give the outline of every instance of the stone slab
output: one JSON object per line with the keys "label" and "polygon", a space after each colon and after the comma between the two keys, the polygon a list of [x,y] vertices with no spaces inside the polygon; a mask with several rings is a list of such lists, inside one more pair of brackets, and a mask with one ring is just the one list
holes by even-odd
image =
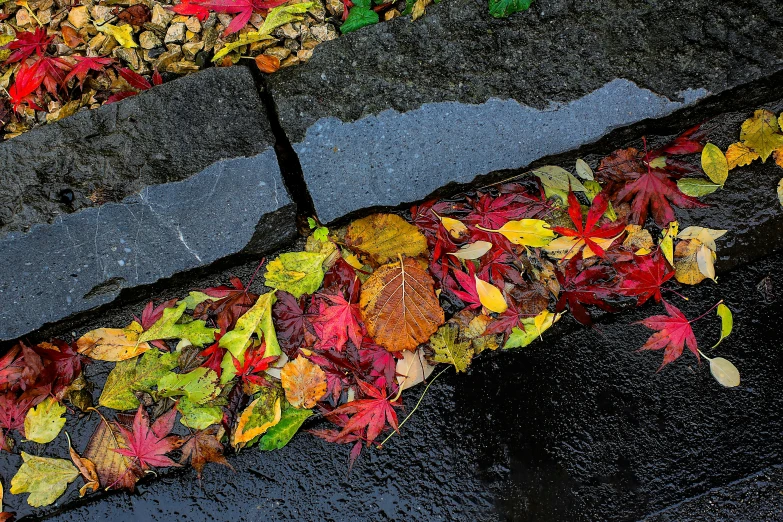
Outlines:
{"label": "stone slab", "polygon": [[684,2],[673,0],[632,4],[619,0],[597,3],[569,3],[558,0],[539,0],[528,12],[500,21],[488,15],[485,3],[472,0],[454,0],[429,7],[425,17],[415,22],[405,18],[369,27],[318,47],[309,64],[273,75],[268,82],[283,128],[300,157],[303,173],[321,221],[330,222],[363,207],[404,204],[422,198],[448,182],[466,183],[493,170],[524,167],[540,157],[571,150],[592,142],[613,128],[668,114],[681,107],[783,69],[783,26],[777,1],[769,0],[740,5],[729,0]]}
{"label": "stone slab", "polygon": [[112,301],[124,289],[149,284],[188,270],[205,266],[224,257],[239,253],[263,253],[278,248],[296,236],[295,218],[296,210],[284,187],[274,151],[270,149],[256,156],[220,161],[186,180],[147,187],[119,203],[112,203],[57,217],[53,224],[35,225],[28,233],[12,232],[0,241],[0,340],[14,339],[44,325]]}
{"label": "stone slab", "polygon": [[50,223],[66,214],[106,202],[118,202],[150,185],[183,180],[223,158],[259,155],[275,143],[263,104],[249,71],[243,67],[210,69],[157,87],[132,98],[91,110],[85,110],[55,123],[33,130],[0,145],[0,237],[11,231],[25,231],[35,223]]}

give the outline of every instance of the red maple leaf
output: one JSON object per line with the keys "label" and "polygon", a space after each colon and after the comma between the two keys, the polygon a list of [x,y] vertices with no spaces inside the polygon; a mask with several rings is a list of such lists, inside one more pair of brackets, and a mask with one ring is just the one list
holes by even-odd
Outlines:
{"label": "red maple leaf", "polygon": [[62,82],[66,83],[72,78],[76,77],[79,81],[80,88],[83,88],[83,83],[90,71],[103,72],[108,66],[113,64],[114,62],[113,58],[107,57],[102,58],[100,57],[74,56],[72,57],[78,62]]}
{"label": "red maple leaf", "polygon": [[38,28],[34,31],[30,31],[17,33],[16,39],[5,46],[1,48],[13,51],[7,59],[2,65],[4,66],[13,63],[25,60],[35,52],[38,56],[43,56],[48,45],[52,42],[53,38],[48,38],[46,29],[42,28]]}
{"label": "red maple leaf", "polygon": [[[617,150],[601,161],[596,176],[603,182],[607,184],[606,189],[616,204],[630,201],[632,213],[628,221],[642,225],[650,213],[658,226],[664,227],[676,218],[672,205],[684,208],[698,208],[707,206],[696,199],[681,192],[675,182],[685,174],[701,171],[698,167],[669,157],[662,158],[666,154],[676,154],[697,152],[702,149],[701,144],[692,138],[699,128],[693,128],[674,140],[672,144],[653,151],[641,152],[634,148]],[[664,165],[653,167],[651,163],[658,158],[665,159]]]}
{"label": "red maple leaf", "polygon": [[395,383],[397,360],[403,357],[402,352],[391,352],[373,342],[371,338],[365,337],[362,343],[362,348],[359,350],[361,365],[367,369],[364,380],[368,381],[374,386],[380,389],[388,388]]}
{"label": "red maple leaf", "polygon": [[664,300],[663,304],[668,315],[653,316],[633,324],[642,324],[652,330],[657,330],[639,350],[657,350],[664,349],[664,357],[661,368],[680,357],[683,351],[684,345],[700,360],[696,338],[691,327],[691,323],[679,309]]}
{"label": "red maple leaf", "polygon": [[219,341],[226,332],[224,330],[215,333],[216,342],[212,344],[199,353],[200,356],[208,358],[200,366],[211,369],[217,373],[219,378],[222,374],[222,369],[221,364],[227,350],[219,345]]}
{"label": "red maple leaf", "polygon": [[597,255],[603,258],[607,257],[604,250],[595,240],[596,238],[603,239],[609,239],[617,236],[626,228],[624,223],[597,225],[608,208],[608,199],[604,192],[599,193],[593,200],[586,220],[583,225],[581,206],[573,191],[569,191],[568,197],[569,205],[568,214],[575,228],[553,227],[553,231],[561,235],[575,238],[584,242],[579,249],[581,250],[585,245]]}
{"label": "red maple leaf", "polygon": [[118,74],[132,87],[140,91],[144,91],[153,87],[148,80],[141,75],[128,68],[117,68]]}
{"label": "red maple leaf", "polygon": [[446,289],[464,303],[468,309],[474,309],[482,306],[476,286],[475,277],[475,269],[473,263],[467,263],[469,273],[466,274],[460,270],[454,269],[453,272],[455,278],[463,290],[460,290],[450,277],[446,279]]}
{"label": "red maple leaf", "polygon": [[488,325],[483,335],[499,334],[500,333],[507,334],[511,332],[514,327],[518,327],[524,331],[524,327],[520,321],[524,318],[531,316],[522,312],[515,301],[507,298],[508,308]]}
{"label": "red maple leaf", "polygon": [[46,69],[40,66],[40,62],[35,62],[31,64],[24,62],[16,74],[14,84],[7,90],[15,111],[19,111],[19,106],[26,102],[28,106],[37,110],[45,110],[36,103],[34,94],[42,84],[46,75]]}
{"label": "red maple leaf", "polygon": [[65,81],[66,73],[72,69],[72,65],[60,58],[48,57],[42,57],[38,59],[38,65],[44,72],[43,84],[46,89],[52,96],[57,97],[58,91]]}
{"label": "red maple leaf", "polygon": [[268,10],[286,3],[287,0],[271,0],[267,1],[259,0],[206,0],[191,3],[196,3],[209,10],[220,13],[236,14],[224,32],[224,36],[240,31],[249,21],[252,15],[255,10]]}
{"label": "red maple leaf", "polygon": [[314,353],[309,357],[310,361],[320,366],[326,375],[327,387],[327,393],[324,400],[328,401],[331,405],[336,405],[344,395],[352,388],[356,390],[358,381],[362,380],[368,373],[367,367],[362,362],[360,352],[350,343],[341,353],[331,349]]}
{"label": "red maple leaf", "polygon": [[180,3],[170,8],[177,14],[188,16],[196,16],[202,23],[209,17],[209,9],[199,4],[198,1],[190,0],[182,0]]}
{"label": "red maple leaf", "polygon": [[[174,298],[163,302],[155,308],[153,301],[148,302],[143,311],[140,319],[134,316],[134,320],[142,326],[145,331],[152,327],[162,316],[165,309],[175,306],[179,299]],[[164,340],[156,340],[149,343],[164,351],[170,351]]]}
{"label": "red maple leaf", "polygon": [[264,377],[258,374],[265,372],[278,358],[277,356],[263,357],[266,350],[265,342],[256,348],[247,350],[244,356],[244,362],[241,362],[232,355],[233,363],[236,370],[236,375],[240,377],[243,383],[252,384],[260,386],[267,386],[269,383]]}
{"label": "red maple leaf", "polygon": [[501,288],[505,285],[506,280],[515,284],[522,284],[523,282],[520,269],[513,264],[519,258],[514,253],[496,248],[493,248],[488,254],[483,256],[480,261],[479,277],[485,280],[489,280],[495,285]]}
{"label": "red maple leaf", "polygon": [[237,319],[254,305],[259,296],[249,291],[249,287],[244,286],[239,278],[231,277],[231,286],[223,285],[202,290],[211,297],[219,299],[205,301],[196,306],[193,313],[193,318],[205,320],[214,317],[219,329],[227,331],[233,329],[236,324]]}
{"label": "red maple leaf", "polygon": [[276,295],[277,299],[272,309],[272,315],[278,341],[282,349],[290,359],[294,359],[299,353],[299,349],[305,345],[305,330],[308,323],[308,315],[305,311],[306,296],[302,296],[298,299],[289,293],[278,289]]}
{"label": "red maple leaf", "polygon": [[398,426],[398,421],[395,407],[401,407],[400,402],[392,402],[385,392],[362,381],[357,381],[362,395],[367,398],[353,400],[343,405],[326,414],[325,417],[329,418],[342,415],[350,415],[349,419],[336,436],[334,442],[346,441],[354,436],[366,441],[368,447],[388,426],[397,432]]}
{"label": "red maple leaf", "polygon": [[319,294],[315,297],[329,303],[322,311],[320,315],[311,322],[320,341],[315,345],[320,349],[328,346],[342,352],[349,338],[356,348],[361,348],[361,343],[363,336],[363,328],[359,306],[357,302],[351,303],[340,294],[336,295]]}
{"label": "red maple leaf", "polygon": [[616,307],[607,301],[614,294],[611,281],[613,273],[610,267],[603,265],[596,265],[584,268],[581,262],[581,255],[578,254],[568,262],[561,266],[561,270],[556,270],[556,276],[561,286],[561,292],[556,307],[556,312],[562,312],[567,306],[577,321],[586,325],[592,325],[592,320],[584,305],[593,305],[607,311],[617,311]]}
{"label": "red maple leaf", "polygon": [[176,409],[172,408],[169,412],[162,415],[155,421],[151,427],[149,417],[143,405],[140,405],[136,413],[133,424],[130,430],[119,423],[115,423],[126,440],[128,447],[113,450],[136,461],[143,471],[154,467],[180,466],[165,455],[165,454],[181,446],[181,440],[178,436],[169,434],[173,428],[176,417]]}
{"label": "red maple leaf", "polygon": [[657,303],[662,300],[661,291],[661,286],[667,281],[674,277],[675,271],[658,249],[651,254],[644,256],[634,256],[632,261],[614,265],[620,277],[620,285],[618,291],[623,295],[637,298],[636,306],[640,306],[653,297]]}
{"label": "red maple leaf", "polygon": [[485,193],[480,195],[477,201],[469,200],[473,207],[473,211],[465,217],[464,221],[468,224],[489,229],[499,229],[509,221],[519,219],[526,215],[529,209],[527,205],[519,203],[515,194],[505,194],[495,197]]}

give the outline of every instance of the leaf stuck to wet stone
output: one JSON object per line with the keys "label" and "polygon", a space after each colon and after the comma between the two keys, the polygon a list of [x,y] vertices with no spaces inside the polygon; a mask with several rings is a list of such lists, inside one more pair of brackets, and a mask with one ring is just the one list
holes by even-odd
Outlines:
{"label": "leaf stuck to wet stone", "polygon": [[22,451],[23,464],[12,479],[10,492],[13,494],[30,493],[27,501],[30,506],[35,507],[47,506],[55,502],[65,491],[68,485],[79,476],[79,471],[72,463],[63,459],[34,456]]}

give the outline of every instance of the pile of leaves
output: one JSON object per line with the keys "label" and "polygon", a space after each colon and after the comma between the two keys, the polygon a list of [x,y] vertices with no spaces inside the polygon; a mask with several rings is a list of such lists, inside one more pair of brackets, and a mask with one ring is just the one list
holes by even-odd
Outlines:
{"label": "pile of leaves", "polygon": [[[52,122],[71,115],[83,108],[93,108],[132,96],[164,81],[195,72],[213,63],[219,66],[232,66],[244,58],[252,58],[262,72],[272,73],[284,67],[307,62],[318,44],[337,37],[336,26],[344,33],[407,13],[418,19],[432,0],[331,0],[327,1],[277,0],[166,0],[132,0],[115,8],[116,1],[102,0],[82,5],[56,0],[1,0],[0,8],[0,125],[7,140],[37,125]],[[490,0],[490,10],[494,16],[507,16],[528,7],[531,0]]]}
{"label": "pile of leaves", "polygon": [[[664,311],[639,323],[653,332],[640,351],[663,351],[661,368],[679,359],[687,348],[696,359],[707,358],[713,376],[724,386],[739,386],[739,372],[727,359],[705,356],[691,326],[717,309],[721,333],[713,348],[732,332],[732,313],[722,301],[691,320],[674,305],[685,286],[716,278],[714,266],[716,246],[727,231],[691,226],[680,229],[674,208],[707,206],[687,191],[688,187],[725,184],[730,162],[696,126],[662,147],[617,150],[593,166],[579,159],[571,170],[552,165],[470,194],[415,205],[406,215],[374,214],[332,231],[313,221],[304,251],[284,253],[263,266],[266,292],[258,294],[234,277],[228,285],[202,289],[157,305],[151,302],[127,327],[94,329],[70,344],[61,340],[32,346],[20,342],[0,360],[0,440],[5,451],[15,451],[29,442],[64,444],[65,404],[90,414],[98,424],[86,448],[69,448],[70,460],[22,453],[23,464],[11,482],[11,493],[29,493],[30,506],[52,504],[79,475],[83,478],[82,495],[100,489],[132,489],[140,478],[156,469],[191,464],[199,474],[208,462],[229,466],[224,454],[253,446],[265,451],[281,449],[307,421],[314,436],[348,446],[351,465],[366,446],[383,444],[407,419],[399,420],[402,391],[428,380],[439,363],[463,373],[482,352],[523,348],[538,339],[567,313],[586,326],[599,314],[657,303]],[[95,404],[81,370],[87,362],[112,366]],[[745,147],[755,143],[746,132]]]}

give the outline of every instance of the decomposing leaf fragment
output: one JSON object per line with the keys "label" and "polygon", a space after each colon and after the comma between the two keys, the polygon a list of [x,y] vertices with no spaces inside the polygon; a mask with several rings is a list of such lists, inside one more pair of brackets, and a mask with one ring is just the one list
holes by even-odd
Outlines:
{"label": "decomposing leaf fragment", "polygon": [[66,408],[55,399],[51,397],[48,397],[35,407],[29,410],[24,422],[25,434],[26,439],[38,443],[45,444],[50,442],[55,439],[65,425],[66,419],[61,416],[66,412]]}
{"label": "decomposing leaf fragment", "polygon": [[271,427],[275,425],[281,420],[282,412],[282,398],[279,389],[271,387],[263,387],[259,392],[256,397],[245,409],[240,416],[233,434],[231,442],[235,448],[243,447],[264,433]]}
{"label": "decomposing leaf fragment", "polygon": [[433,278],[412,259],[403,259],[402,261],[386,264],[374,272],[361,288],[360,305],[365,325],[370,335],[376,342],[390,351],[415,350],[418,345],[428,340],[431,336],[444,321],[444,313],[435,294]]}
{"label": "decomposing leaf fragment", "polygon": [[93,359],[105,361],[123,361],[138,356],[151,348],[147,342],[140,341],[140,336],[143,331],[142,326],[135,321],[125,328],[101,328],[88,332],[76,341],[78,352]]}
{"label": "decomposing leaf fragment", "polygon": [[432,361],[450,364],[454,366],[457,372],[464,372],[471,363],[474,353],[471,341],[459,341],[459,329],[456,325],[450,324],[446,324],[438,329],[438,331],[430,338],[430,345],[435,353]]}
{"label": "decomposing leaf fragment", "polygon": [[267,265],[265,277],[265,284],[270,287],[285,291],[293,295],[297,298],[304,294],[311,294],[318,290],[323,280],[324,274],[322,264],[326,258],[325,254],[318,252],[291,252],[282,254]]}
{"label": "decomposing leaf fragment", "polygon": [[47,506],[56,501],[65,491],[69,483],[76,479],[80,475],[78,470],[70,461],[63,459],[34,456],[22,451],[23,464],[12,479],[10,492],[13,494],[30,493],[27,501],[30,506],[35,507]]}
{"label": "decomposing leaf fragment", "polygon": [[196,471],[200,479],[204,467],[207,463],[212,462],[226,466],[233,469],[226,459],[223,453],[223,446],[220,441],[224,433],[223,426],[215,425],[202,430],[197,431],[190,436],[182,447],[182,456],[178,462],[183,465],[189,461]]}
{"label": "decomposing leaf fragment", "polygon": [[80,489],[80,496],[83,497],[90,490],[93,492],[97,491],[100,487],[99,479],[95,465],[91,460],[82,457],[72,448],[69,437],[68,443],[70,456],[83,478],[85,483]]}
{"label": "decomposing leaf fragment", "polygon": [[354,221],[349,225],[345,239],[346,245],[351,249],[367,256],[376,266],[384,264],[397,259],[400,255],[408,257],[416,257],[427,251],[427,244],[425,236],[420,232],[416,226],[412,225],[399,216],[392,214],[374,214],[367,217]]}
{"label": "decomposing leaf fragment", "polygon": [[127,448],[127,444],[116,424],[109,422],[100,415],[100,421],[88,444],[83,456],[93,462],[102,487],[106,489],[124,489],[133,490],[135,484],[142,471],[128,458],[115,450]]}
{"label": "decomposing leaf fragment", "polygon": [[288,401],[293,407],[308,409],[314,407],[318,401],[322,399],[327,390],[326,376],[324,372],[318,365],[311,362],[304,356],[300,356],[284,365],[281,371],[281,383]]}

